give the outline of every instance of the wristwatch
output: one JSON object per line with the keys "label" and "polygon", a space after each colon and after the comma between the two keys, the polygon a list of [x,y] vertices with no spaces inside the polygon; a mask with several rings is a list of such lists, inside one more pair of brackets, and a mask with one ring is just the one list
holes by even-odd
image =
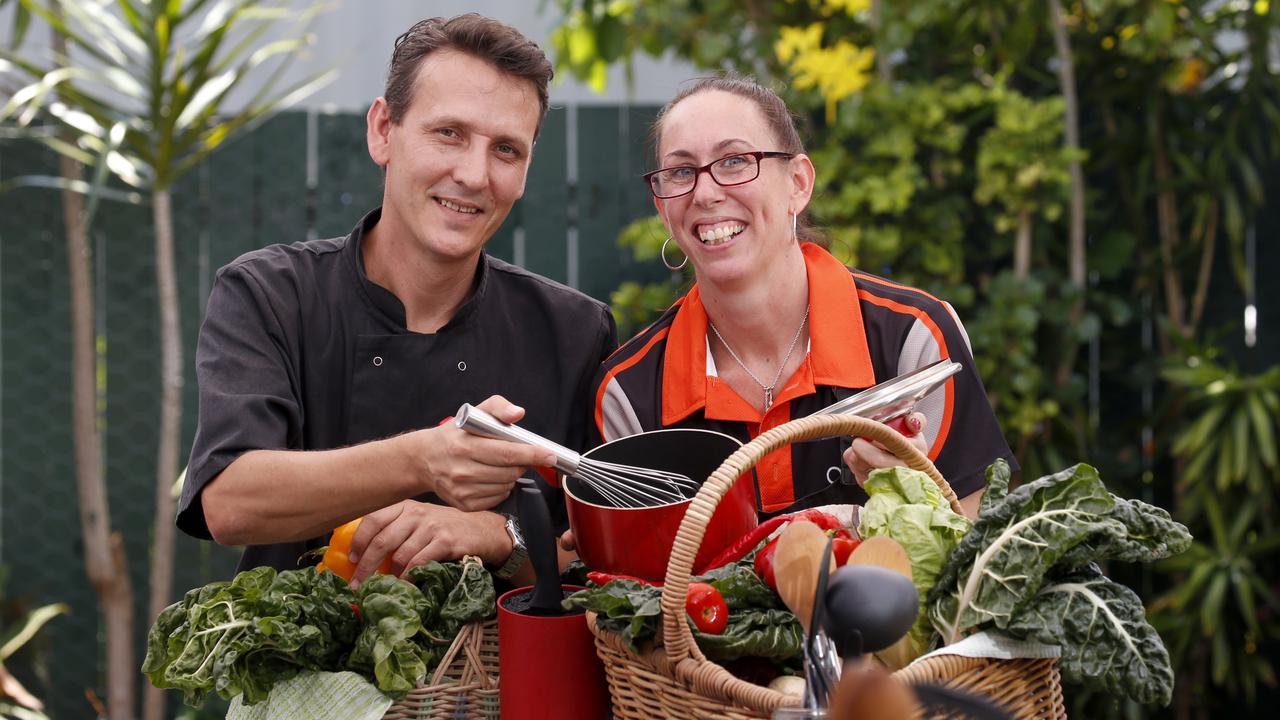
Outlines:
{"label": "wristwatch", "polygon": [[503,565],[494,572],[495,577],[505,580],[509,579],[528,561],[528,552],[521,533],[517,519],[514,515],[505,514],[506,519],[505,528],[511,539],[512,545],[512,551]]}

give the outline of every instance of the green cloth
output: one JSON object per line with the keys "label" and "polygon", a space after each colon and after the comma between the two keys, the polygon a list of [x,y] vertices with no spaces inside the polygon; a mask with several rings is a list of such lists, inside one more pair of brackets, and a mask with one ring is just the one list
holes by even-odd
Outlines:
{"label": "green cloth", "polygon": [[347,720],[380,720],[392,704],[392,700],[359,674],[345,671],[341,672],[304,672],[289,680],[277,684],[272,688],[268,700],[249,706],[242,704],[242,696],[238,695],[230,703],[227,720],[330,720],[336,718]]}

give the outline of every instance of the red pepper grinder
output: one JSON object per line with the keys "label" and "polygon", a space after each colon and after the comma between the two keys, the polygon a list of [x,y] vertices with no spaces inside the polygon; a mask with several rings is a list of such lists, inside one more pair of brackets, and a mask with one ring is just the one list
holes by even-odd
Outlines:
{"label": "red pepper grinder", "polygon": [[536,576],[535,585],[512,590],[502,595],[498,602],[500,715],[505,720],[561,720],[567,718],[590,720],[609,717],[609,701],[603,666],[595,651],[594,640],[582,609],[564,610],[560,604],[566,594],[582,588],[561,585],[554,536],[545,499],[534,481],[521,478],[517,490],[517,510],[521,529]]}

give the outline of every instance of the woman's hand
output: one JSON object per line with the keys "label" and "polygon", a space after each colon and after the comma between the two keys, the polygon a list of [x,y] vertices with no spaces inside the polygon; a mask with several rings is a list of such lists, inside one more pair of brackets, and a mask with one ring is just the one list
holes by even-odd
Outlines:
{"label": "woman's hand", "polygon": [[[872,442],[860,437],[855,437],[850,448],[843,454],[843,460],[854,475],[860,487],[864,484],[870,471],[878,468],[904,466],[904,462],[888,451],[879,442]],[[911,413],[906,420],[906,426],[913,434],[903,436],[921,452],[927,454],[928,450],[927,440],[922,434],[928,420],[922,413]]]}

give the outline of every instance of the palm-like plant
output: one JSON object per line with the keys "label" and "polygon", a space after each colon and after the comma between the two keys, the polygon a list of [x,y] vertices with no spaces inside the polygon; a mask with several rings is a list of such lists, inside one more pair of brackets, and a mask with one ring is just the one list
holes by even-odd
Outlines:
{"label": "palm-like plant", "polygon": [[[13,51],[0,50],[0,76],[17,86],[0,117],[24,128],[46,121],[62,131],[29,134],[67,159],[93,166],[149,197],[152,212],[162,354],[161,417],[156,469],[155,545],[150,578],[150,617],[169,603],[173,560],[173,478],[178,475],[183,354],[179,320],[170,191],[176,181],[230,139],[318,88],[331,76],[327,71],[280,88],[284,70],[309,39],[299,31],[269,42],[266,33],[284,20],[296,22],[298,31],[321,7],[295,12],[282,0],[17,0],[15,36],[20,36],[29,18],[40,17],[52,30],[55,40],[49,60],[24,57]],[[102,598],[107,621],[108,706],[111,717],[133,717],[132,685],[137,672],[132,658],[129,613],[118,587],[121,560],[114,558],[98,451],[81,452],[82,447],[96,447],[90,402],[77,404],[77,433],[78,474],[87,574]],[[93,348],[92,311],[87,236],[88,212],[67,210],[70,256],[73,281],[76,346]],[[78,397],[92,393],[92,352],[76,353],[90,368],[79,368],[74,389]],[[149,692],[145,717],[158,720],[163,711],[160,693]],[[80,187],[77,169],[65,163],[61,186],[72,191]],[[232,107],[230,95],[250,82],[259,83],[247,100]]]}

